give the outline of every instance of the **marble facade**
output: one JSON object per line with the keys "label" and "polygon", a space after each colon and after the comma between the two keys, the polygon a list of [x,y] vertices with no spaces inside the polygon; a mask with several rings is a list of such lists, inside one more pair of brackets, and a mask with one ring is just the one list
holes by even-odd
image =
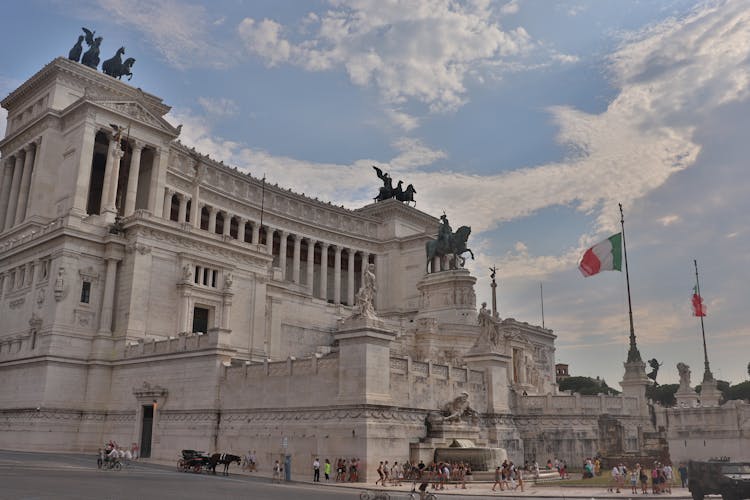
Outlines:
{"label": "marble facade", "polygon": [[[137,442],[149,456],[172,460],[182,447],[243,454],[248,448],[257,449],[263,465],[287,453],[302,472],[313,457],[360,457],[368,474],[378,460],[403,461],[425,435],[425,415],[466,391],[480,416],[477,431],[483,443],[506,450],[513,460],[559,458],[574,463],[601,450],[600,414],[619,417],[626,448],[637,448],[648,414],[643,397],[585,397],[556,394],[553,331],[507,318],[499,320],[499,342],[494,350],[473,350],[478,334],[475,280],[466,269],[425,274],[425,243],[436,236],[439,219],[392,199],[350,210],[301,195],[210,159],[178,142],[179,131],[163,118],[170,108],[155,96],[66,59],[56,58],[2,101],[9,114],[6,136],[0,143],[0,350],[0,448],[95,451],[104,441]],[[373,264],[378,285],[374,303],[378,318],[350,318],[366,265]],[[118,134],[111,124],[127,128],[127,134]]]}

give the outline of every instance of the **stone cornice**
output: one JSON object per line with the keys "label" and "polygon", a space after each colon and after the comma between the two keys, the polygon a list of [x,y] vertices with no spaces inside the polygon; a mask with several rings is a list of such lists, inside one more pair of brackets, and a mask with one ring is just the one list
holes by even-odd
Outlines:
{"label": "stone cornice", "polygon": [[62,117],[66,117],[73,114],[77,109],[85,107],[86,105],[121,116],[125,119],[125,123],[135,122],[139,125],[154,129],[169,136],[169,140],[172,140],[178,136],[178,130],[162,118],[154,114],[140,102],[134,100],[120,99],[109,99],[105,97],[100,97],[84,96],[66,108],[61,113]]}
{"label": "stone cornice", "polygon": [[399,216],[416,222],[427,227],[434,226],[436,233],[439,222],[437,218],[430,215],[395,199],[392,198],[384,201],[374,203],[358,209],[354,212],[380,220],[395,216]]}
{"label": "stone cornice", "polygon": [[145,92],[140,89],[104,74],[96,70],[62,57],[58,57],[49,63],[1,101],[0,105],[4,108],[8,109],[16,104],[20,100],[32,93],[59,75],[64,74],[72,77],[87,85],[105,88],[115,96],[120,96],[141,103],[153,113],[161,117],[172,108],[164,103],[159,97]]}
{"label": "stone cornice", "polygon": [[53,110],[49,110],[17,130],[15,130],[0,141],[0,149],[4,149],[9,152],[2,157],[5,158],[14,155],[24,146],[43,134],[48,128],[60,128],[60,113]]}

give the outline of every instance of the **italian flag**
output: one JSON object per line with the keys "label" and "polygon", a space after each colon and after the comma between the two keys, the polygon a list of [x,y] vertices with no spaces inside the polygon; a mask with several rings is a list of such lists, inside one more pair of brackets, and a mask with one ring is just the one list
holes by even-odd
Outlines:
{"label": "italian flag", "polygon": [[595,275],[602,271],[613,270],[621,271],[622,259],[622,233],[617,233],[588,249],[584,254],[579,265],[579,269],[584,277]]}
{"label": "italian flag", "polygon": [[697,317],[705,317],[707,314],[706,310],[706,306],[704,303],[702,298],[698,292],[696,284],[693,290],[692,302],[693,310],[693,315]]}

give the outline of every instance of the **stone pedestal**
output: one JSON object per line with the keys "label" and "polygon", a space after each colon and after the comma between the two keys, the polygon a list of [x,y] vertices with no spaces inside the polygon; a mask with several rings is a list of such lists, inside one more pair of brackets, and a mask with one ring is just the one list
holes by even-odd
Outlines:
{"label": "stone pedestal", "polygon": [[696,407],[700,396],[693,389],[688,387],[689,388],[680,388],[675,394],[676,403],[678,407]]}
{"label": "stone pedestal", "polygon": [[387,329],[381,321],[365,318],[351,318],[341,322],[339,329],[334,335],[339,347],[338,399],[343,404],[391,404],[390,385],[390,346],[396,336],[395,332]]}
{"label": "stone pedestal", "polygon": [[469,324],[473,326],[477,322],[475,287],[476,280],[466,268],[426,274],[416,285],[420,293],[420,307],[415,319],[428,318],[436,319],[438,323]]}
{"label": "stone pedestal", "polygon": [[625,371],[623,379],[620,383],[623,390],[622,392],[624,396],[637,398],[639,407],[639,415],[647,417],[649,414],[646,396],[646,388],[651,384],[651,380],[647,377],[645,369],[646,363],[640,360],[624,363]]}
{"label": "stone pedestal", "polygon": [[508,368],[511,362],[511,357],[507,355],[494,352],[480,354],[467,354],[464,358],[469,367],[484,370],[487,389],[487,406],[486,410],[488,413],[503,414],[509,412],[509,397],[508,374]]}
{"label": "stone pedestal", "polygon": [[721,393],[717,386],[716,379],[711,378],[703,381],[701,385],[700,400],[701,406],[710,407],[719,406],[721,397]]}

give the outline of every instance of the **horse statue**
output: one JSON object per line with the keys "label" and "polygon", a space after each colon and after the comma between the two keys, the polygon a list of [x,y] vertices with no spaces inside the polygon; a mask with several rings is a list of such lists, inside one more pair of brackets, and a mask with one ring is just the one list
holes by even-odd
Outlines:
{"label": "horse statue", "polygon": [[82,45],[85,37],[82,35],[80,35],[77,42],[69,52],[68,59],[79,63],[83,50]]}
{"label": "horse statue", "polygon": [[135,61],[135,58],[127,58],[124,63],[120,57],[125,53],[125,47],[120,47],[112,58],[105,60],[102,64],[102,71],[106,74],[115,78],[121,79],[122,76],[129,76],[129,81],[132,77],[130,70]]}
{"label": "horse statue", "polygon": [[210,456],[207,468],[211,470],[214,475],[216,474],[216,466],[220,464],[220,465],[224,465],[224,469],[221,475],[229,475],[228,471],[229,465],[233,462],[237,462],[238,465],[240,465],[242,460],[239,456],[230,454],[220,453],[215,453]]}
{"label": "horse statue", "polygon": [[[406,189],[401,192],[397,192],[395,196],[398,201],[405,202],[414,202],[414,195],[416,191],[412,184],[409,184]],[[399,180],[399,187],[401,183]]]}
{"label": "horse statue", "polygon": [[[449,263],[449,268],[454,269],[465,266],[465,258],[461,255],[467,252],[471,253],[471,259],[475,258],[473,252],[465,245],[472,230],[469,226],[462,226],[454,233],[449,235],[446,241],[440,238],[429,241],[425,244],[426,254],[426,272],[430,273],[430,264],[433,263],[435,257],[440,257],[440,271],[444,270],[444,263],[442,258],[446,256],[452,256]],[[436,272],[433,265],[432,272]]]}
{"label": "horse statue", "polygon": [[659,369],[662,365],[659,361],[653,358],[648,361],[649,365],[653,370],[647,374],[647,377],[653,381],[655,386],[659,384],[656,381],[657,376]]}

